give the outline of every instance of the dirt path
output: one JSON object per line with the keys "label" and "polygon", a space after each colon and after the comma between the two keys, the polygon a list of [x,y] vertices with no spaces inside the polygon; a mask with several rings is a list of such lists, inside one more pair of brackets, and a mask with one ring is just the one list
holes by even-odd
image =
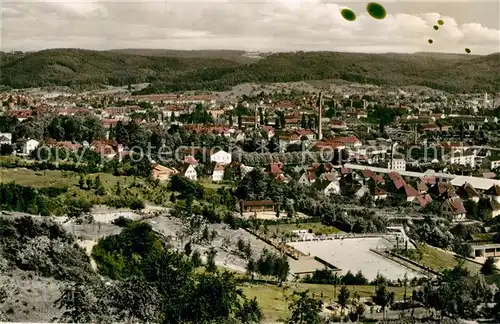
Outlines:
{"label": "dirt path", "polygon": [[93,248],[97,243],[97,241],[95,240],[79,240],[78,239],[77,244],[85,250],[87,254],[90,258],[90,262],[93,270],[96,271],[97,271],[97,263],[92,259],[91,254]]}

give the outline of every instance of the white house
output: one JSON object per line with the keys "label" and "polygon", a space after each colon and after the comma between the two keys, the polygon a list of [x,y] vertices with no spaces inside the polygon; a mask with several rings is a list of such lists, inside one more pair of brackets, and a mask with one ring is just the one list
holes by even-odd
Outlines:
{"label": "white house", "polygon": [[224,180],[223,179],[225,170],[225,166],[226,165],[217,163],[218,164],[215,164],[212,175],[212,181],[216,182]]}
{"label": "white house", "polygon": [[406,169],[406,161],[403,159],[392,159],[392,160],[388,162],[388,169],[389,169],[397,171],[405,171]]}
{"label": "white house", "polygon": [[32,139],[21,139],[16,143],[20,149],[21,153],[21,154],[28,155],[35,150],[39,145],[40,144],[39,141]]}
{"label": "white house", "polygon": [[243,177],[254,169],[254,167],[243,165],[245,164],[241,164],[240,167],[241,177]]}
{"label": "white house", "polygon": [[463,152],[453,152],[452,154],[444,155],[443,158],[444,162],[449,164],[468,165],[472,167],[473,169],[475,166],[475,158],[476,156],[475,151],[467,151]]}
{"label": "white house", "polygon": [[0,133],[0,145],[11,145],[12,143],[12,134],[10,133]]}
{"label": "white house", "polygon": [[308,170],[303,173],[299,179],[298,182],[303,185],[310,185],[316,181],[317,177],[315,172],[313,171]]}
{"label": "white house", "polygon": [[313,187],[318,190],[322,191],[326,196],[329,196],[335,194],[339,194],[340,192],[340,187],[339,183],[335,181],[325,180],[319,180],[314,182]]}
{"label": "white house", "polygon": [[[483,160],[483,166],[487,167],[488,169],[493,170],[500,167],[500,157],[488,157]],[[1,138],[1,133],[0,136]]]}
{"label": "white house", "polygon": [[222,150],[219,150],[219,151],[215,153],[210,156],[210,162],[214,163],[223,164],[230,164],[231,162],[232,157],[231,154]]}
{"label": "white house", "polygon": [[185,177],[191,180],[196,181],[197,179],[197,173],[195,168],[193,165],[185,163],[179,169],[180,174]]}

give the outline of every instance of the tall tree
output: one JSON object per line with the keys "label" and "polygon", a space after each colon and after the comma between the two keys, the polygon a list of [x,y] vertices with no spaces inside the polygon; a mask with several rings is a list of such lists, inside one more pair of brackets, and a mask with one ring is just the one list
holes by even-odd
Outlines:
{"label": "tall tree", "polygon": [[381,306],[383,314],[384,320],[385,322],[386,312],[386,308],[391,305],[394,301],[394,292],[389,292],[386,285],[382,284],[377,287],[375,293],[373,300],[377,305]]}
{"label": "tall tree", "polygon": [[482,274],[486,275],[490,275],[495,273],[499,271],[498,270],[496,266],[496,262],[494,258],[492,257],[488,257],[483,264],[480,271],[481,271]]}
{"label": "tall tree", "polygon": [[301,118],[301,128],[304,129],[307,127],[306,117],[304,113],[302,113]]}
{"label": "tall tree", "polygon": [[217,253],[217,251],[212,247],[207,253],[207,262],[205,266],[207,271],[211,273],[213,273],[217,271],[217,268],[215,262],[215,257]]}
{"label": "tall tree", "polygon": [[337,301],[338,303],[341,307],[341,316],[343,316],[345,307],[348,305],[350,296],[350,292],[348,288],[344,285],[342,285],[340,291],[339,290],[339,295]]}
{"label": "tall tree", "polygon": [[322,301],[317,300],[309,296],[309,292],[307,289],[306,291],[300,292],[294,291],[293,296],[296,297],[289,305],[289,309],[292,313],[290,318],[284,323],[288,324],[320,324],[323,322],[320,314],[322,307]]}

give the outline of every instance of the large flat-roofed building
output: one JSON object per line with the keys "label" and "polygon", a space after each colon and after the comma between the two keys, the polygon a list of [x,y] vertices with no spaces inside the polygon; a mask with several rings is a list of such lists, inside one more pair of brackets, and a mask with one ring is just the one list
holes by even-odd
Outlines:
{"label": "large flat-roofed building", "polygon": [[500,258],[500,244],[483,244],[479,245],[471,245],[472,249],[472,252],[471,257],[485,257],[483,258],[493,257]]}

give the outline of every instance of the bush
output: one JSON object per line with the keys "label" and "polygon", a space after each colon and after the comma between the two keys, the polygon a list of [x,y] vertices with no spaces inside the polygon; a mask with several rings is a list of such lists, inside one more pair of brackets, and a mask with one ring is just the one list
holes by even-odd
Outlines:
{"label": "bush", "polygon": [[133,199],[130,203],[130,205],[129,205],[132,210],[140,210],[145,208],[145,202],[139,199]]}
{"label": "bush", "polygon": [[127,227],[131,226],[134,222],[134,221],[130,219],[123,216],[120,216],[112,221],[112,225],[113,224],[120,227]]}

